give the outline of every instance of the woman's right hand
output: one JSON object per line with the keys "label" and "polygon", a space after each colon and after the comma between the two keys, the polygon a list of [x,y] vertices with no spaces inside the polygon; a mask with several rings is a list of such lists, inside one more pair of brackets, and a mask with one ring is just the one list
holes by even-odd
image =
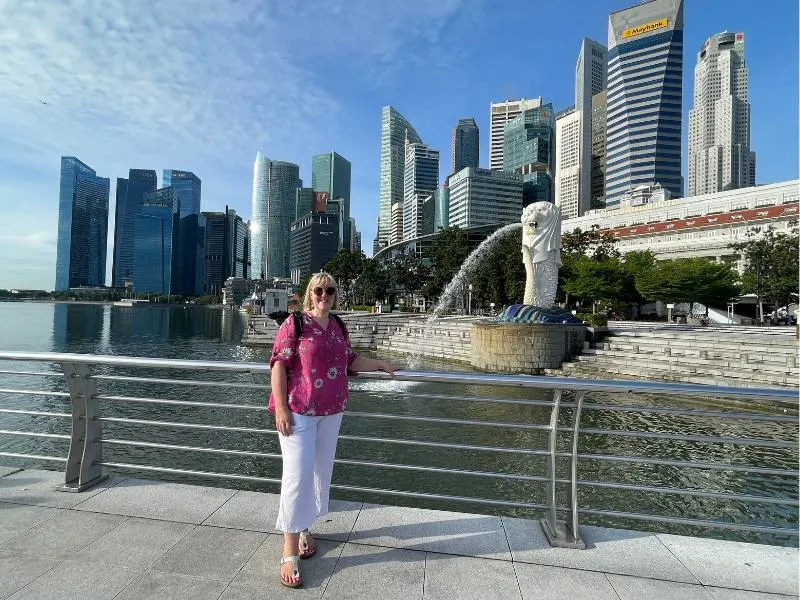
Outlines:
{"label": "woman's right hand", "polygon": [[287,408],[276,408],[275,416],[276,428],[280,434],[289,437],[292,433],[293,419],[291,410]]}

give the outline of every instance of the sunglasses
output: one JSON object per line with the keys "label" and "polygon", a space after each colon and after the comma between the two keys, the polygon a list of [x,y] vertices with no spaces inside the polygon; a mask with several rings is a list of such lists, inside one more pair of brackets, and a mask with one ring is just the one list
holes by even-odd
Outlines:
{"label": "sunglasses", "polygon": [[313,289],[313,293],[317,296],[322,296],[324,291],[329,297],[333,295],[337,292],[335,287],[320,288],[322,287],[317,287]]}

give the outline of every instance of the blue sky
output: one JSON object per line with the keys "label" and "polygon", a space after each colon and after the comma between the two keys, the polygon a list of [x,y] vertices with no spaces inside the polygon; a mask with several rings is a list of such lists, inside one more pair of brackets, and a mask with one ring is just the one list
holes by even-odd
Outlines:
{"label": "blue sky", "polygon": [[[66,0],[0,0],[0,201],[4,223],[0,230],[0,288],[54,288],[60,155],[75,155],[112,181],[108,265],[111,272],[114,183],[131,168],[157,169],[172,168],[194,171],[203,181],[202,210],[221,210],[227,204],[249,220],[253,161],[258,150],[271,158],[299,163],[303,179],[310,183],[310,156],[335,149],[353,163],[351,214],[356,218],[366,252],[370,254],[378,210],[380,107],[391,103],[412,122],[425,142],[442,151],[441,176],[450,168],[450,132],[459,118],[474,116],[481,130],[481,164],[488,164],[488,102],[514,97],[542,97],[558,110],[573,103],[575,62],[583,35],[606,43],[608,13],[634,4],[629,0],[580,0],[554,2],[457,0],[283,0],[274,3],[261,0]],[[758,153],[757,183],[769,183],[798,178],[798,5],[794,0],[770,0],[757,6],[743,0],[685,0],[685,17],[683,166],[686,170],[686,135],[696,52],[707,37],[724,30],[745,32],[752,112],[752,148]]]}

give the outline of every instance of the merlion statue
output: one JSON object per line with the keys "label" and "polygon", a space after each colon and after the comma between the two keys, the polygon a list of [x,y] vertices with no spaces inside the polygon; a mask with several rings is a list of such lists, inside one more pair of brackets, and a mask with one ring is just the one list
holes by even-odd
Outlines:
{"label": "merlion statue", "polygon": [[526,272],[526,283],[524,295],[524,304],[549,309],[554,306],[557,291],[559,267],[562,265],[560,253],[561,241],[561,218],[559,209],[551,202],[541,201],[530,204],[524,208],[521,219],[522,223],[522,254]]}

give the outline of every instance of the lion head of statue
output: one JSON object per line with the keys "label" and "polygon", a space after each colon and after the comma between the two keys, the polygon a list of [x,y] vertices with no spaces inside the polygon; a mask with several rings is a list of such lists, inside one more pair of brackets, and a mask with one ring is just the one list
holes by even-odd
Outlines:
{"label": "lion head of statue", "polygon": [[[541,201],[529,204],[523,210],[521,221],[523,226],[522,237],[523,250],[531,253],[532,264],[554,258],[560,266],[560,252],[561,242],[560,237],[561,221],[559,209],[552,202]],[[550,252],[556,251],[555,258]]]}

